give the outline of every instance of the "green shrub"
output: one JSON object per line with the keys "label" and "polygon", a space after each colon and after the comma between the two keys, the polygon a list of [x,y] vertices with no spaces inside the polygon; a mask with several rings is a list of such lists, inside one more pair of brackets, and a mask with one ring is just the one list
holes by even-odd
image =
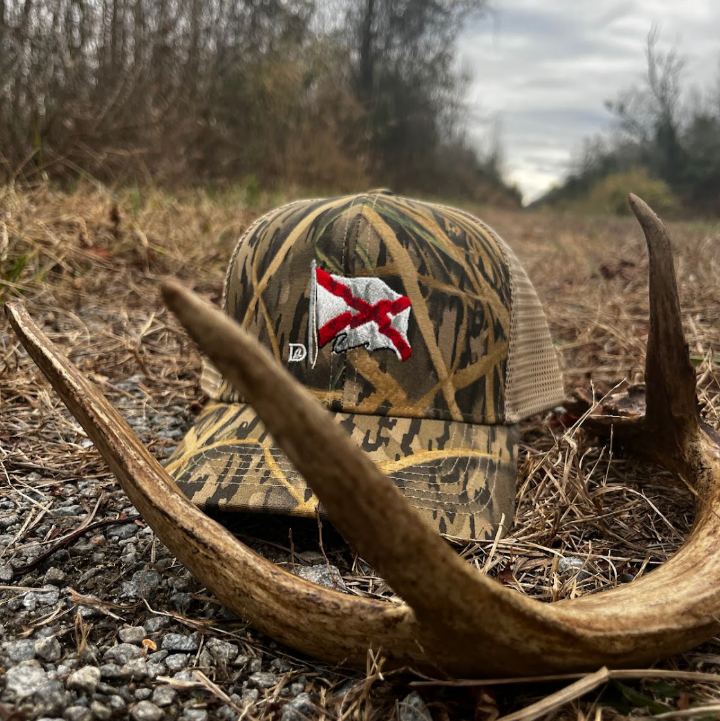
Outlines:
{"label": "green shrub", "polygon": [[586,212],[597,213],[607,213],[620,216],[631,214],[627,199],[629,193],[633,193],[641,198],[646,202],[657,212],[662,214],[677,210],[678,202],[671,189],[664,181],[650,177],[645,168],[634,168],[624,172],[610,175],[599,181],[592,186],[587,196],[573,205]]}

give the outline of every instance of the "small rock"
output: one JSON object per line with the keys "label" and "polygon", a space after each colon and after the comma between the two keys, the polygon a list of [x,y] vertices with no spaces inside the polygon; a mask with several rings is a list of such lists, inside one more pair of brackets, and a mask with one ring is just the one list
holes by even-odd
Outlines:
{"label": "small rock", "polygon": [[131,660],[120,668],[120,676],[126,678],[131,678],[135,679],[147,677],[148,673],[147,668],[147,662],[143,657]]}
{"label": "small rock", "polygon": [[68,678],[66,684],[68,688],[78,690],[85,693],[90,694],[94,693],[101,679],[101,670],[95,666],[85,666],[72,673]]}
{"label": "small rock", "polygon": [[[100,608],[94,605],[84,605],[80,604],[82,605],[78,605],[77,611],[83,619],[88,618],[102,616],[104,615]],[[88,593],[87,597],[92,599],[98,600],[96,596]]]}
{"label": "small rock", "polygon": [[200,652],[195,663],[195,666],[206,668],[209,668],[215,665],[215,659],[208,649],[205,646]]}
{"label": "small rock", "polygon": [[110,696],[109,703],[111,710],[116,712],[123,711],[126,707],[126,703],[124,699],[120,696],[115,694]]}
{"label": "small rock", "polygon": [[36,653],[35,648],[35,642],[29,639],[23,639],[8,644],[4,647],[4,651],[10,663],[15,664],[33,659]]}
{"label": "small rock", "polygon": [[246,654],[240,654],[234,659],[233,664],[235,666],[244,666],[248,664],[250,660]]}
{"label": "small rock", "polygon": [[102,678],[114,679],[121,677],[121,668],[118,664],[112,663],[108,663],[100,666],[100,670]]}
{"label": "small rock", "polygon": [[259,691],[256,687],[251,689],[245,689],[242,694],[241,701],[242,706],[248,706],[256,703],[259,698]]}
{"label": "small rock", "polygon": [[106,536],[113,539],[124,540],[135,536],[139,528],[132,523],[128,523],[126,524],[121,524],[110,526]]}
{"label": "small rock", "polygon": [[340,591],[346,591],[347,588],[338,569],[333,565],[323,563],[318,565],[297,567],[296,574],[301,577],[316,584]]}
{"label": "small rock", "polygon": [[144,657],[144,649],[129,643],[121,643],[113,647],[112,647],[105,652],[104,657],[106,660],[123,665],[129,662],[130,660]]}
{"label": "small rock", "polygon": [[155,688],[152,695],[152,702],[161,708],[169,706],[174,702],[177,696],[177,691],[168,687],[160,686]]}
{"label": "small rock", "polygon": [[204,709],[197,709],[185,708],[183,712],[182,718],[187,719],[187,721],[207,721],[208,717],[208,712]]}
{"label": "small rock", "polygon": [[151,702],[146,700],[143,700],[138,703],[131,709],[130,714],[135,721],[159,721],[163,716],[163,711],[158,706]]}
{"label": "small rock", "polygon": [[39,714],[51,715],[59,715],[66,708],[71,705],[71,696],[70,692],[66,691],[61,681],[50,677],[51,673],[48,673],[45,680],[37,691],[33,694],[33,701],[34,711]]}
{"label": "small rock", "polygon": [[13,580],[14,573],[14,569],[10,565],[6,563],[2,563],[0,566],[0,581],[4,583],[8,583]]}
{"label": "small rock", "polygon": [[559,560],[558,567],[558,573],[562,574],[570,572],[577,572],[585,566],[585,561],[581,558],[569,556],[564,556]]}
{"label": "small rock", "polygon": [[129,627],[120,629],[119,634],[120,640],[125,643],[135,644],[140,645],[146,636],[146,631],[144,627],[140,626],[133,627]]}
{"label": "small rock", "polygon": [[160,573],[152,570],[142,570],[135,573],[130,581],[123,583],[121,595],[132,598],[152,598],[160,588],[162,580]]}
{"label": "small rock", "polygon": [[168,626],[170,622],[168,618],[169,617],[157,615],[150,618],[145,621],[144,626],[145,629],[148,634],[156,633]]}
{"label": "small rock", "polygon": [[67,578],[65,572],[60,569],[55,567],[50,567],[44,575],[43,581],[44,585],[58,586],[62,586]]}
{"label": "small rock", "polygon": [[291,701],[283,706],[281,712],[281,721],[304,721],[309,718],[314,706],[308,693],[304,692],[299,694]]}
{"label": "small rock", "polygon": [[249,661],[249,668],[248,666],[249,673],[253,673],[261,671],[262,666],[262,662],[260,658],[254,658]]}
{"label": "small rock", "polygon": [[172,672],[176,672],[187,667],[189,660],[189,654],[173,654],[168,656],[167,656],[164,662],[168,670]]}
{"label": "small rock", "polygon": [[270,667],[277,673],[286,673],[292,670],[291,664],[287,661],[279,658],[274,658],[270,664]]}
{"label": "small rock", "polygon": [[15,693],[17,700],[28,697],[43,689],[47,681],[47,677],[46,673],[38,661],[34,660],[24,661],[8,670],[5,676],[5,682],[6,690]]}
{"label": "small rock", "polygon": [[43,606],[54,605],[58,603],[60,595],[60,590],[52,586],[45,586],[41,591],[27,593],[23,600],[23,605],[27,608],[33,610],[38,606]]}
{"label": "small rock", "polygon": [[425,703],[418,693],[414,691],[405,697],[399,705],[399,721],[433,721]]}
{"label": "small rock", "polygon": [[18,522],[19,518],[17,514],[11,514],[6,516],[0,517],[0,528],[6,529],[14,525]]}
{"label": "small rock", "polygon": [[111,718],[112,714],[112,709],[98,701],[92,701],[90,705],[90,710],[94,718],[100,721],[107,721]]}
{"label": "small rock", "polygon": [[61,646],[56,637],[43,637],[35,640],[34,645],[35,654],[47,662],[53,662],[58,660],[61,655]]}
{"label": "small rock", "polygon": [[215,710],[216,716],[222,721],[234,721],[238,718],[238,714],[236,710],[230,706],[224,705]]}
{"label": "small rock", "polygon": [[293,697],[297,696],[304,691],[305,685],[301,683],[294,683],[290,685],[290,693]]}
{"label": "small rock", "polygon": [[63,716],[66,721],[91,721],[92,717],[92,714],[89,708],[83,706],[75,705],[65,709]]}
{"label": "small rock", "polygon": [[183,669],[173,675],[173,678],[180,681],[195,681],[192,671],[188,669]]}
{"label": "small rock", "polygon": [[65,506],[55,508],[52,512],[53,517],[73,517],[77,516],[84,515],[82,507],[71,500],[69,504]]}
{"label": "small rock", "polygon": [[86,665],[97,665],[100,654],[98,647],[92,644],[86,644],[79,652],[79,661]]}
{"label": "small rock", "polygon": [[223,662],[228,663],[237,658],[239,650],[238,646],[223,640],[215,638],[211,638],[206,642],[206,647],[214,657]]}
{"label": "small rock", "polygon": [[150,697],[152,693],[152,689],[145,687],[141,687],[136,690],[134,694],[135,698],[139,700],[144,700]]}
{"label": "small rock", "polygon": [[166,664],[162,662],[158,663],[147,663],[147,677],[150,679],[154,679],[162,675],[166,675],[168,671]]}
{"label": "small rock", "polygon": [[278,684],[278,677],[273,673],[259,671],[250,675],[249,680],[250,685],[259,688],[272,688]]}
{"label": "small rock", "polygon": [[171,595],[169,599],[175,608],[181,613],[186,613],[192,601],[192,598],[190,594],[185,592],[176,592]]}
{"label": "small rock", "polygon": [[162,649],[170,651],[181,652],[189,652],[196,651],[199,646],[199,640],[196,633],[188,636],[175,633],[171,633],[164,636],[162,642]]}

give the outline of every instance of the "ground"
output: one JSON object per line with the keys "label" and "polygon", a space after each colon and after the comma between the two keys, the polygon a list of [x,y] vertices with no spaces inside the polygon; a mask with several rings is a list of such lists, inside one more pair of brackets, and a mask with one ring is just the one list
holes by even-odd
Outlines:
{"label": "ground", "polygon": [[[547,708],[512,718],[611,719],[632,715],[709,718],[720,697],[720,649],[717,639],[646,671],[597,682],[591,691],[562,705],[550,696],[575,678],[555,682],[463,685],[406,672],[384,674],[373,665],[364,674],[317,663],[263,637],[224,609],[179,565],[139,517],[90,442],[24,352],[4,319],[0,320],[0,705],[0,718],[133,719],[399,719],[403,721],[492,720],[546,698]],[[691,493],[665,472],[623,455],[576,424],[573,400],[601,395],[623,381],[642,382],[647,326],[647,259],[641,232],[634,220],[578,217],[471,208],[511,242],[539,292],[563,366],[567,399],[565,406],[524,422],[516,519],[508,538],[458,548],[470,563],[520,592],[545,601],[577,596],[631,581],[662,563],[678,548],[693,522]],[[175,276],[215,302],[219,299],[225,266],[238,235],[258,214],[283,199],[263,196],[250,207],[241,193],[197,191],[172,196],[153,189],[113,192],[98,185],[64,193],[44,186],[32,189],[0,188],[0,300],[20,298],[45,331],[109,397],[158,459],[166,459],[202,406],[198,352],[161,305],[157,281]],[[670,223],[676,251],[683,317],[707,423],[720,428],[720,224],[699,222]],[[320,582],[333,584],[327,565],[337,567],[350,591],[381,598],[393,594],[362,560],[357,560],[330,526],[257,516],[221,518],[245,542],[274,561]]]}

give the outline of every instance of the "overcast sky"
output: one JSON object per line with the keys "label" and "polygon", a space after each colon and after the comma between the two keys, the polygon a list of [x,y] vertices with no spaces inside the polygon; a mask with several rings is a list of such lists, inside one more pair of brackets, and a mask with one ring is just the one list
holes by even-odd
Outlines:
{"label": "overcast sky", "polygon": [[645,66],[645,42],[652,25],[658,25],[661,34],[658,48],[665,51],[674,45],[687,57],[686,76],[688,83],[709,88],[717,79],[720,68],[720,0],[491,0],[491,11],[468,26],[460,40],[460,59],[473,75],[469,98],[474,125],[480,135],[494,118],[500,121],[508,178],[519,185],[527,203],[565,175],[572,153],[580,147],[583,138],[608,127],[611,119],[603,101],[614,98],[620,90],[641,79]]}

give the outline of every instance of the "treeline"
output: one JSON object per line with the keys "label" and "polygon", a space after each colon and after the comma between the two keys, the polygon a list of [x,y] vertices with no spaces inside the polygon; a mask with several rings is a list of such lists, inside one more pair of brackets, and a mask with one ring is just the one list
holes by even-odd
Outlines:
{"label": "treeline", "polygon": [[623,90],[616,99],[605,103],[615,118],[610,133],[587,140],[573,171],[562,185],[551,190],[533,205],[549,205],[626,212],[628,190],[647,197],[648,202],[653,200],[659,211],[682,214],[696,213],[720,215],[720,73],[715,87],[704,89],[690,87],[686,82],[685,60],[675,49],[663,54],[657,48],[658,34],[654,31],[649,34],[646,52],[647,70],[643,83]]}
{"label": "treeline", "polygon": [[149,180],[172,183],[237,181],[251,177],[263,182],[347,191],[378,183],[402,191],[485,199],[493,193],[517,203],[518,192],[504,186],[495,156],[481,157],[466,139],[466,113],[462,103],[466,80],[456,69],[455,41],[466,20],[482,9],[483,0],[0,0],[0,179],[33,178],[42,173],[61,180],[85,173],[118,183]]}

